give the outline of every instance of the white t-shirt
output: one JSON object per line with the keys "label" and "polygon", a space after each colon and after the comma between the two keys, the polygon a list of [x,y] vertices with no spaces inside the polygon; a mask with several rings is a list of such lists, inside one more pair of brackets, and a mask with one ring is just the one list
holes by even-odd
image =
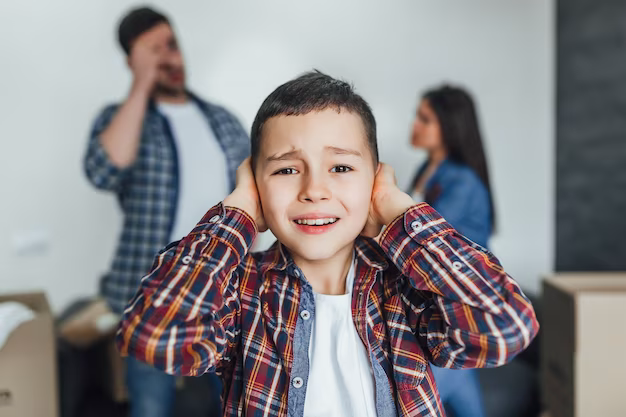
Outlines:
{"label": "white t-shirt", "polygon": [[197,105],[189,101],[183,104],[158,103],[158,110],[168,118],[177,150],[179,171],[179,186],[177,208],[173,226],[170,238],[170,242],[181,239],[189,233],[210,207],[223,200],[229,193],[227,170],[225,155],[206,118]]}
{"label": "white t-shirt", "polygon": [[309,371],[304,410],[304,417],[344,417],[349,416],[376,417],[375,396],[375,384],[367,348],[360,339],[353,321],[351,307],[352,290],[355,272],[355,262],[354,257],[346,281],[346,295],[326,295],[314,293],[315,303],[315,315],[309,348]]}

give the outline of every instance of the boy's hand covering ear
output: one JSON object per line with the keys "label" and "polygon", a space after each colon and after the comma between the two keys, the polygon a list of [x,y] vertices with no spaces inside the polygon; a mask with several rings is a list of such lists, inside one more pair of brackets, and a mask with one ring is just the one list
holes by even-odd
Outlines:
{"label": "boy's hand covering ear", "polygon": [[415,204],[412,198],[397,187],[396,181],[393,169],[388,165],[383,163],[379,163],[373,187],[368,219],[364,228],[361,234],[368,237],[377,237],[383,226],[392,222],[395,218],[403,213],[409,208]]}
{"label": "boy's hand covering ear", "polygon": [[253,218],[259,232],[263,232],[267,230],[261,206],[257,187],[251,166],[251,160],[248,156],[237,169],[236,178],[236,186],[233,191],[223,202],[224,206],[234,207],[243,210]]}

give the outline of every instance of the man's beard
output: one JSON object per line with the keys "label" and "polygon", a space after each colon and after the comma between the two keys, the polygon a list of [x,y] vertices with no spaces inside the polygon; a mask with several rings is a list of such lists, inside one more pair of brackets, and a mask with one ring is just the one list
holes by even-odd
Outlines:
{"label": "man's beard", "polygon": [[159,83],[157,83],[154,88],[153,93],[155,95],[174,97],[179,97],[185,93],[185,87],[173,87]]}

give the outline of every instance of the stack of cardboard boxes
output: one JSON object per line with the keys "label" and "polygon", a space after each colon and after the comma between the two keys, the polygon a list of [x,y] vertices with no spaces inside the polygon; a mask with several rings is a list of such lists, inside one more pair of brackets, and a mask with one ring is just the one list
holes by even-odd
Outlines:
{"label": "stack of cardboard boxes", "polygon": [[541,335],[542,341],[541,367],[544,398],[551,417],[626,417],[626,273],[571,273],[556,275],[544,280],[542,305],[543,311]]}
{"label": "stack of cardboard boxes", "polygon": [[35,318],[22,324],[10,334],[5,344],[0,351],[0,417],[58,417],[57,377],[55,339],[53,316],[44,293],[31,293],[26,294],[6,295],[0,297],[0,302],[15,301],[23,304],[32,310],[35,314]]}

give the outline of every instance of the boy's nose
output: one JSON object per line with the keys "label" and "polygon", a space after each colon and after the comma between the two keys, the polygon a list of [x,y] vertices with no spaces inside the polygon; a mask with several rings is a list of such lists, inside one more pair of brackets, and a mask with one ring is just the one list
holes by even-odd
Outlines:
{"label": "boy's nose", "polygon": [[330,191],[323,182],[316,178],[309,177],[304,183],[299,196],[300,201],[307,202],[316,202],[330,199],[331,194]]}

